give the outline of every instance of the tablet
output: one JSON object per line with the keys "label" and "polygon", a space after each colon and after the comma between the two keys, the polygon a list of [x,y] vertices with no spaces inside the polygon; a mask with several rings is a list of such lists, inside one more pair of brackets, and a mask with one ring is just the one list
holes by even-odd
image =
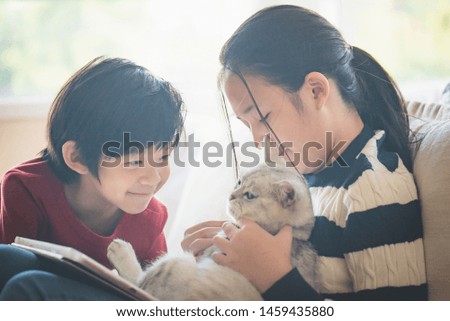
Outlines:
{"label": "tablet", "polygon": [[16,237],[14,242],[10,245],[24,249],[51,260],[56,261],[70,268],[78,271],[84,275],[97,281],[109,288],[133,300],[156,300],[153,296],[141,289],[137,286],[120,276],[115,272],[109,269],[83,253],[73,248],[42,241],[21,237]]}

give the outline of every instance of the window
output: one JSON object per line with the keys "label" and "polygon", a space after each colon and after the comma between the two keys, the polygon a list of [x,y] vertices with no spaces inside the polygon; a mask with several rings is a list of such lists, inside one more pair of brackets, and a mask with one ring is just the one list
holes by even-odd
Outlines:
{"label": "window", "polygon": [[[50,0],[30,1],[5,0],[0,2],[0,98],[45,97],[50,100],[69,76],[88,61],[99,55],[118,56],[126,57],[146,66],[157,74],[171,81],[182,91],[191,111],[215,112],[216,98],[216,74],[219,68],[218,57],[221,46],[242,21],[258,9],[270,5],[285,3],[285,1],[242,1],[238,0],[216,1],[201,0],[183,1],[170,0],[166,1],[149,0],[119,1],[54,1]],[[448,55],[450,51],[450,2],[443,0],[428,2],[418,0],[372,0],[368,1],[348,0],[320,0],[316,1],[286,1],[295,4],[303,5],[319,12],[336,25],[351,44],[360,46],[374,55],[401,84],[448,79],[450,74]]]}

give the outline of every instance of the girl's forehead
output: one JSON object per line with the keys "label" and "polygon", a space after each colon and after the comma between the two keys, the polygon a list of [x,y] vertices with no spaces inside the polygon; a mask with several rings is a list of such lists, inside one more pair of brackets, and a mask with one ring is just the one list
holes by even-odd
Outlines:
{"label": "girl's forehead", "polygon": [[271,86],[271,84],[266,81],[264,77],[256,75],[252,75],[250,74],[241,76],[235,73],[230,72],[226,72],[224,76],[224,86],[225,92],[227,92],[245,95],[246,93],[248,96],[248,88],[252,91]]}
{"label": "girl's forehead", "polygon": [[264,87],[263,81],[258,80],[253,77],[245,78],[246,85],[243,80],[238,76],[234,74],[225,80],[224,90],[228,100],[234,112],[238,118],[244,117],[256,109],[252,96],[256,98],[261,96],[263,85]]}
{"label": "girl's forehead", "polygon": [[251,75],[244,75],[242,78],[236,74],[231,73],[229,76],[224,78],[224,90],[227,97],[234,109],[238,109],[243,112],[253,104],[252,95],[256,100],[275,99],[286,96],[288,92],[282,87],[268,82],[263,76]]}
{"label": "girl's forehead", "polygon": [[251,99],[248,91],[244,83],[241,78],[234,74],[233,74],[225,78],[224,83],[224,90],[227,97],[230,102],[234,108],[245,108],[244,104],[248,104]]}

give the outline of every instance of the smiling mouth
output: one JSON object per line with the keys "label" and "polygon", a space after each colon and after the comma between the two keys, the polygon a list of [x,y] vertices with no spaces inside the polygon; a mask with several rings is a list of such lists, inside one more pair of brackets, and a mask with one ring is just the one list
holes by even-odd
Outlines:
{"label": "smiling mouth", "polygon": [[143,197],[143,198],[152,196],[154,194],[152,193],[137,193],[129,192],[127,193],[133,196],[142,197]]}

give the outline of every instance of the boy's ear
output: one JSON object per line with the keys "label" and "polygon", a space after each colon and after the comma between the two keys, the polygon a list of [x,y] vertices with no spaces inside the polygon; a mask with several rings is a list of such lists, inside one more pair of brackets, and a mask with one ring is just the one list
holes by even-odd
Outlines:
{"label": "boy's ear", "polygon": [[86,174],[89,172],[88,168],[83,163],[80,156],[78,151],[76,142],[74,141],[67,141],[63,144],[62,149],[62,154],[65,162],[68,167],[74,171],[81,175]]}
{"label": "boy's ear", "polygon": [[303,102],[307,102],[313,106],[317,109],[321,109],[325,104],[328,98],[330,90],[330,85],[329,81],[326,76],[319,72],[309,72],[305,77],[304,83],[300,89],[301,98]]}

